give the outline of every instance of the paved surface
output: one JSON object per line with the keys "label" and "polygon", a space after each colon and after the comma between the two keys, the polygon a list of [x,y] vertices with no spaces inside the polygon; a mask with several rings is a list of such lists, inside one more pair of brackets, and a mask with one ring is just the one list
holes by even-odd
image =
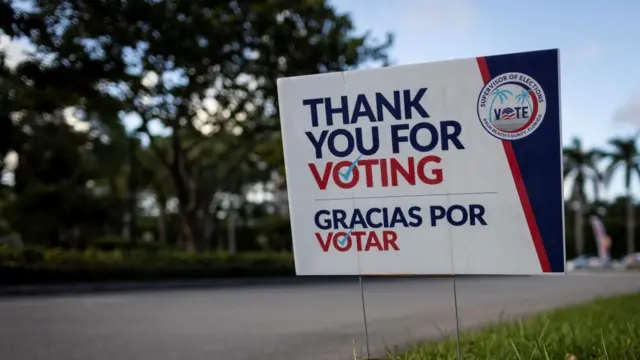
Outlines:
{"label": "paved surface", "polygon": [[[207,289],[160,290],[95,294],[0,298],[0,359],[7,360],[63,359],[68,360],[257,360],[323,360],[350,359],[354,340],[358,349],[364,348],[363,326],[358,282],[273,285]],[[505,277],[459,278],[457,282],[461,326],[465,328],[476,326],[505,316],[525,314],[600,296],[640,290],[640,274],[581,274],[562,277]],[[380,351],[385,345],[437,336],[455,328],[451,279],[390,279],[364,282],[371,347],[373,351]]]}

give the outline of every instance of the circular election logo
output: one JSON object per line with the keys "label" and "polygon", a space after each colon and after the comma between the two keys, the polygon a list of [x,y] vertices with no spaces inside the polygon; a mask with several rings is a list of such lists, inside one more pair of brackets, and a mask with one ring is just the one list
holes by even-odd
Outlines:
{"label": "circular election logo", "polygon": [[544,117],[546,109],[546,99],[543,89],[535,79],[523,73],[513,72],[500,75],[490,80],[483,88],[478,98],[477,105],[477,112],[480,121],[485,130],[495,137],[504,140],[515,140],[523,138],[529,135],[539,127]]}

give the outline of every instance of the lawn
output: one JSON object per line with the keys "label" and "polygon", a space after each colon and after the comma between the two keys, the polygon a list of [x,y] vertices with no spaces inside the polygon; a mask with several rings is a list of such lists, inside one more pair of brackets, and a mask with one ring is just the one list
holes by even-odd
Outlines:
{"label": "lawn", "polygon": [[[461,333],[462,359],[467,360],[494,360],[498,359],[527,360],[539,359],[548,360],[584,360],[588,359],[609,360],[623,360],[640,359],[640,293],[598,300],[591,303],[560,309],[534,317],[510,323],[495,324],[480,330]],[[440,342],[424,344],[411,350],[405,354],[388,358],[396,360],[452,360],[457,359],[457,350],[455,333],[449,338]]]}

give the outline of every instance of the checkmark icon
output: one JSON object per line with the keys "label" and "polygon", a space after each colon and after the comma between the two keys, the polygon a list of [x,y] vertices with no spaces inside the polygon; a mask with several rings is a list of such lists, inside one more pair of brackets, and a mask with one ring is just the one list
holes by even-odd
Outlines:
{"label": "checkmark icon", "polygon": [[351,233],[353,229],[349,229],[349,230],[343,238],[339,240],[338,241],[341,246],[344,246]]}
{"label": "checkmark icon", "polygon": [[351,175],[352,172],[354,167],[355,167],[358,162],[363,155],[361,153],[351,164],[347,169],[347,170],[343,172],[339,172],[340,176],[346,181],[348,180]]}

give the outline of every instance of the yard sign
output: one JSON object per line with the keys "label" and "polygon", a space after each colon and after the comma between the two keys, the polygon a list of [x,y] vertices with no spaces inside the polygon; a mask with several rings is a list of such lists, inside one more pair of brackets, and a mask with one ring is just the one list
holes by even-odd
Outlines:
{"label": "yard sign", "polygon": [[557,50],[539,51],[401,66],[285,78],[277,80],[296,271],[298,275],[522,274],[564,273],[565,265],[559,73],[559,55]]}

